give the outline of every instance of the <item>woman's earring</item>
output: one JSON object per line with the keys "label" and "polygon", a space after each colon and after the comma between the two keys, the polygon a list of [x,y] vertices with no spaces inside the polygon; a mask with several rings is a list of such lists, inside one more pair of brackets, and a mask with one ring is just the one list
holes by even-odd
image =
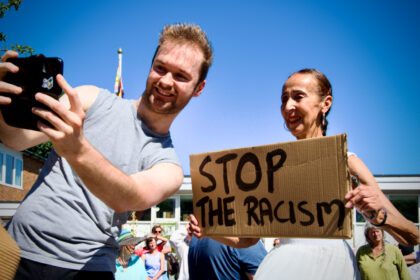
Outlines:
{"label": "woman's earring", "polygon": [[323,112],[322,117],[321,123],[322,127],[325,127],[326,125],[326,114],[324,113]]}

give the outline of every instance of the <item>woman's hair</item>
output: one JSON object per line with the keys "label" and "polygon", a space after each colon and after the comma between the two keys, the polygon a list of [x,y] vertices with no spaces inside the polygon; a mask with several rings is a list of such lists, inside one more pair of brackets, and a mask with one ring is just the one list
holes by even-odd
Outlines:
{"label": "woman's hair", "polygon": [[152,231],[153,234],[157,228],[159,228],[163,231],[162,227],[158,224],[159,225],[155,225],[153,226],[151,231]]}
{"label": "woman's hair", "polygon": [[[289,76],[289,78],[295,74],[309,74],[313,76],[317,82],[318,86],[318,93],[322,101],[328,95],[332,96],[332,87],[328,79],[324,74],[319,71],[315,69],[303,69],[296,72]],[[330,106],[330,108],[325,114],[325,118],[323,121],[321,118],[321,125],[322,133],[325,137],[326,133],[328,123],[327,118],[327,117],[331,108]]]}
{"label": "woman's hair", "polygon": [[383,256],[382,263],[384,263],[386,258],[385,243],[385,236],[383,228],[377,227],[369,223],[366,223],[364,233],[366,240],[371,251],[373,250],[374,246],[373,242],[372,241],[369,237],[369,231],[372,229],[379,229],[382,233],[382,241],[381,239],[382,245],[382,252]]}
{"label": "woman's hair", "polygon": [[147,238],[145,244],[146,242],[146,246],[145,246],[147,250],[150,250],[149,243],[153,241],[154,240],[156,239],[152,237],[148,237],[150,238]]}
{"label": "woman's hair", "polygon": [[124,245],[122,246],[121,246],[118,252],[118,257],[123,260],[129,260],[131,257],[131,253],[128,251],[127,246],[128,245]]}

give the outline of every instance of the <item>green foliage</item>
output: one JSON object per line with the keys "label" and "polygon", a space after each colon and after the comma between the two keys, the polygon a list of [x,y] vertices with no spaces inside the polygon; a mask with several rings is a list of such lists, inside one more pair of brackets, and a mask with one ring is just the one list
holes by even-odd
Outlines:
{"label": "green foliage", "polygon": [[[34,53],[34,49],[28,46],[24,45],[15,44],[11,44],[10,47],[5,46],[0,49],[1,52],[5,52],[10,49],[18,52],[24,55],[33,55]],[[8,0],[7,4],[0,2],[0,18],[3,18],[6,12],[8,12],[13,8],[14,8],[16,12],[18,10],[22,0]],[[0,32],[0,42],[6,43],[7,39],[5,34],[2,32]]]}
{"label": "green foliage", "polygon": [[47,158],[51,151],[52,147],[52,146],[51,142],[47,142],[36,146],[26,150],[29,151],[29,152],[37,155],[45,159]]}

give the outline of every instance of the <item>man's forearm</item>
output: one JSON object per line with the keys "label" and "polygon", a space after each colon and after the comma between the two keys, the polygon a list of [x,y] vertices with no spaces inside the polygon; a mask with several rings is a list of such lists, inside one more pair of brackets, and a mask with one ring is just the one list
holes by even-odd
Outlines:
{"label": "man's forearm", "polygon": [[110,162],[104,157],[85,139],[78,153],[66,158],[69,163],[86,186],[92,193],[117,212],[122,212],[130,210],[145,210],[156,204],[164,198],[167,193],[162,192],[157,189],[152,180],[146,176],[137,175],[135,178],[126,174]]}

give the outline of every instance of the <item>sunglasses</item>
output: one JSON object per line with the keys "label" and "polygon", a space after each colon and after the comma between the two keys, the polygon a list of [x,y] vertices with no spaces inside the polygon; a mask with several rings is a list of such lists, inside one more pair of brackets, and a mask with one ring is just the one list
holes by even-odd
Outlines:
{"label": "sunglasses", "polygon": [[154,233],[161,233],[163,231],[159,230],[155,230]]}

